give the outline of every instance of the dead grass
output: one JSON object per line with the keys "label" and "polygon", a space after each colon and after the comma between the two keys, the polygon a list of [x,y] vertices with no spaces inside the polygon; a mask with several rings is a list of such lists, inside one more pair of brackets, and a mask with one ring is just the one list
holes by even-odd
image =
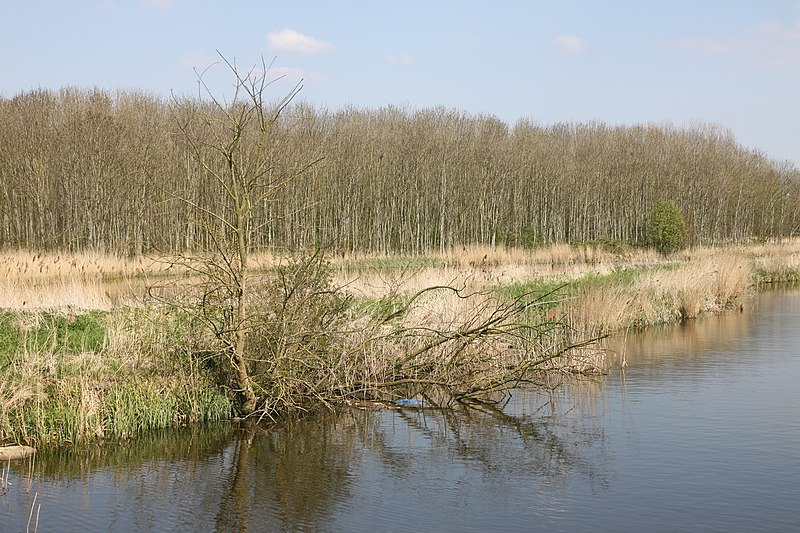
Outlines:
{"label": "dead grass", "polygon": [[[559,316],[568,319],[578,330],[596,333],[677,321],[736,307],[749,296],[758,280],[781,281],[800,279],[800,239],[775,243],[686,250],[668,259],[651,250],[631,250],[624,254],[613,254],[598,247],[558,245],[532,250],[479,247],[465,247],[449,251],[443,258],[443,266],[414,267],[411,261],[406,268],[349,270],[340,272],[336,280],[358,297],[378,298],[393,294],[410,294],[434,285],[448,285],[474,291],[521,282],[531,283],[552,281],[567,282],[591,274],[603,277],[623,269],[644,269],[632,285],[615,281],[608,283],[591,283],[568,305],[562,307]],[[443,308],[456,313],[458,303],[440,302]]]}
{"label": "dead grass", "polygon": [[711,313],[717,313],[739,306],[752,293],[755,273],[753,260],[737,251],[718,251],[714,253],[702,253],[672,267],[646,271],[630,284],[600,284],[587,286],[577,298],[568,304],[568,315],[571,323],[578,329],[597,333],[671,322]]}
{"label": "dead grass", "polygon": [[[443,257],[433,256],[442,261],[439,266],[420,266],[416,258],[398,258],[389,265],[372,266],[369,261],[378,257],[360,257],[368,267],[352,269],[352,263],[358,264],[358,259],[342,258],[333,261],[334,266],[340,265],[336,278],[337,282],[359,297],[376,298],[384,296],[393,291],[403,294],[411,294],[430,286],[449,285],[474,291],[524,281],[549,278],[555,278],[565,281],[573,280],[589,274],[607,275],[621,268],[633,266],[642,267],[656,266],[668,263],[663,257],[651,250],[635,249],[623,254],[614,254],[595,246],[585,245],[573,246],[561,244],[531,250],[516,248],[474,246],[451,249]],[[345,261],[349,268],[340,268]]]}
{"label": "dead grass", "polygon": [[[471,338],[471,333],[497,311],[500,295],[492,289],[510,283],[576,279],[590,272],[598,278],[580,285],[582,291],[547,314],[542,323],[566,323],[577,339],[609,331],[680,320],[739,307],[753,289],[757,270],[787,271],[800,268],[800,240],[779,244],[692,250],[667,260],[647,250],[618,256],[596,248],[556,246],[535,251],[473,248],[452,251],[435,261],[364,260],[365,269],[350,257],[333,261],[338,282],[353,294],[365,299],[411,295],[435,285],[452,288],[428,291],[384,330],[358,326],[355,320],[370,321],[363,313],[341,328],[370,338],[356,339],[331,353],[342,361],[324,362],[314,380],[334,368],[341,368],[341,390],[356,388],[362,383],[396,379],[400,360],[404,376],[424,382],[433,370],[461,380],[488,379],[526,361],[522,344],[543,354],[555,353],[565,340],[562,334],[535,336],[516,347],[505,334]],[[35,412],[41,431],[53,432],[65,425],[55,398],[70,409],[69,433],[53,439],[92,434],[99,436],[110,429],[106,423],[111,409],[121,410],[123,394],[144,398],[168,419],[180,412],[157,403],[164,396],[158,391],[179,391],[199,378],[191,357],[176,365],[175,343],[188,340],[181,321],[164,308],[132,306],[120,311],[126,314],[107,319],[103,347],[66,352],[44,342],[32,351],[23,343],[16,343],[0,382],[0,428],[27,428],[20,412]],[[0,256],[0,297],[0,307],[18,310],[13,327],[23,333],[38,329],[36,309],[62,308],[67,315],[78,309],[116,309],[123,300],[108,288],[116,284],[120,295],[134,293],[147,276],[171,274],[164,264],[104,258],[95,255],[49,256],[16,253]],[[589,372],[606,367],[602,352],[593,347],[573,350],[558,362],[544,361],[534,368]],[[258,268],[268,269],[277,262],[270,254],[259,255]],[[306,365],[319,351],[309,350],[291,361]],[[137,376],[153,376],[151,385],[131,389]],[[189,398],[199,404],[205,385],[200,384]],[[628,267],[636,276],[604,276]],[[202,418],[191,405],[180,416]],[[516,335],[513,323],[502,322],[496,326]],[[140,414],[129,414],[132,424],[138,424]],[[511,322],[518,320],[520,315],[508,314]],[[131,402],[129,412],[141,413]],[[21,429],[12,434],[24,437]],[[407,359],[418,351],[419,358]]]}
{"label": "dead grass", "polygon": [[113,306],[113,301],[101,280],[61,279],[47,283],[32,283],[19,279],[0,283],[0,307],[7,309],[44,309],[71,308],[85,310],[110,310]]}
{"label": "dead grass", "polygon": [[123,258],[92,252],[70,253],[35,253],[24,251],[5,251],[0,254],[0,308],[20,310],[25,309],[33,310],[71,308],[77,310],[107,310],[128,302],[127,296],[135,293],[152,276],[168,275],[172,273],[169,264],[157,258],[140,257],[136,258]]}
{"label": "dead grass", "polygon": [[[658,268],[670,262],[652,250],[630,249],[614,254],[598,246],[585,245],[571,246],[562,244],[533,249],[475,246],[453,248],[443,255],[429,258],[392,258],[362,255],[332,258],[336,282],[359,298],[381,298],[391,293],[412,294],[430,286],[447,285],[474,291],[525,281],[552,279],[568,281],[590,274],[603,276],[630,267]],[[632,297],[629,289],[599,287],[583,299],[587,311],[572,311],[578,323],[621,325],[629,321],[630,306],[638,307],[642,323],[651,323],[669,320],[676,316],[693,317],[713,309],[711,302],[727,301],[730,296],[742,293],[742,278],[728,268],[741,269],[746,261],[768,281],[800,280],[800,238],[783,242],[719,248],[700,248],[684,251],[672,258],[672,262],[693,264],[689,269],[658,270],[655,277],[645,276],[635,289],[651,297]],[[153,277],[181,274],[180,268],[158,258],[119,258],[96,253],[34,253],[23,251],[6,251],[0,257],[0,309],[46,309],[107,310],[132,302]],[[260,269],[269,269],[280,262],[272,253],[258,253],[253,263]],[[655,294],[671,300],[675,310],[667,312]],[[716,278],[708,273],[716,270]]]}
{"label": "dead grass", "polygon": [[763,245],[750,251],[763,282],[784,282],[788,281],[795,282],[800,281],[800,239],[777,244]]}
{"label": "dead grass", "polygon": [[0,278],[8,280],[47,281],[81,278],[86,279],[106,279],[124,277],[132,277],[148,274],[154,274],[167,268],[165,264],[157,259],[141,256],[137,258],[124,258],[93,252],[67,253],[34,253],[20,250],[0,252]]}

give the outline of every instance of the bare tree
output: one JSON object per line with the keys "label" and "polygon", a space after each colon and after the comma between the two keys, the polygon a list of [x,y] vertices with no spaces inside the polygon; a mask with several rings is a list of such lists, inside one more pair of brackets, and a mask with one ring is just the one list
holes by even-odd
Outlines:
{"label": "bare tree", "polygon": [[192,208],[199,218],[199,224],[212,246],[211,255],[199,257],[183,257],[185,264],[202,278],[199,310],[201,317],[222,344],[242,399],[241,412],[251,414],[256,408],[257,398],[248,370],[248,334],[252,326],[250,305],[253,300],[251,282],[251,258],[255,237],[270,221],[258,221],[255,216],[257,208],[275,197],[294,175],[277,172],[273,162],[278,146],[278,123],[280,115],[302,87],[298,84],[276,104],[265,101],[267,89],[270,85],[268,65],[264,62],[244,73],[232,62],[221,56],[235,80],[234,93],[229,103],[214,95],[200,74],[197,79],[205,97],[210,101],[210,107],[191,107],[189,115],[176,99],[178,127],[189,147],[191,159],[198,165],[201,185],[221,196],[222,202],[207,206],[185,196],[179,200]]}

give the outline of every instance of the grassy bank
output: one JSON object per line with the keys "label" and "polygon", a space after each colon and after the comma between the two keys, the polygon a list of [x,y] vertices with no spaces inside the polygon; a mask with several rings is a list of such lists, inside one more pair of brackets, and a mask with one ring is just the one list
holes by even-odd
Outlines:
{"label": "grassy bank", "polygon": [[765,284],[800,281],[800,241],[788,241],[783,243],[696,249],[684,251],[667,258],[648,250],[630,249],[610,251],[598,246],[556,246],[530,251],[480,248],[451,252],[443,258],[445,264],[436,267],[412,266],[402,269],[378,269],[366,267],[356,273],[352,268],[342,278],[361,297],[377,299],[388,294],[407,294],[431,284],[454,283],[477,291],[489,287],[508,300],[529,293],[536,295],[549,294],[550,305],[537,307],[537,311],[548,317],[565,319],[573,328],[593,334],[673,322],[738,308],[752,293]]}
{"label": "grassy bank", "polygon": [[124,438],[150,429],[230,417],[233,405],[179,343],[170,342],[170,328],[164,317],[149,316],[145,310],[128,310],[81,312],[63,310],[37,311],[3,311],[0,317],[0,442],[23,442],[36,445],[78,443],[94,438]]}
{"label": "grassy bank", "polygon": [[[611,331],[677,321],[741,307],[760,284],[800,280],[800,241],[782,244],[691,250],[666,259],[650,251],[627,249],[611,251],[595,246],[558,246],[531,251],[478,248],[456,250],[430,258],[342,257],[331,259],[330,273],[342,292],[333,297],[325,286],[304,292],[303,299],[283,302],[284,315],[269,319],[283,325],[258,348],[277,355],[268,370],[274,377],[264,395],[285,407],[302,408],[314,394],[322,403],[345,399],[347,392],[384,380],[395,380],[399,391],[404,381],[452,386],[454,382],[482,384],[523,360],[523,349],[509,345],[505,335],[524,321],[530,335],[521,342],[528,348],[550,354],[568,330],[582,338]],[[68,255],[15,254],[0,259],[0,264],[14,271],[0,288],[0,441],[45,445],[125,438],[150,429],[228,418],[235,413],[233,396],[217,372],[217,359],[184,310],[142,302],[141,293],[148,279],[165,277],[163,263]],[[562,359],[557,365],[578,369],[603,367],[597,352],[574,351],[572,360]],[[269,272],[278,262],[266,254],[257,260],[262,272]],[[123,281],[119,295],[112,299],[108,293],[108,281]],[[514,305],[538,298],[535,305],[516,315]],[[309,302],[328,301],[322,308],[310,306]],[[265,301],[276,296],[268,291],[262,294]],[[451,288],[427,291],[432,285]],[[402,363],[404,379],[396,379]],[[507,320],[494,322],[505,311]]]}

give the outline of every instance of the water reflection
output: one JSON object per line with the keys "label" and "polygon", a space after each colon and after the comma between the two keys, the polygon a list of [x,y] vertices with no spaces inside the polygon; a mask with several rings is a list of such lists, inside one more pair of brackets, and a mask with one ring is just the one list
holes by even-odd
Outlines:
{"label": "water reflection", "polygon": [[[403,529],[429,526],[422,515],[409,518],[409,487],[425,498],[438,496],[442,480],[457,474],[462,496],[478,500],[487,486],[514,485],[536,492],[539,481],[553,490],[563,489],[577,476],[601,487],[609,482],[602,433],[581,424],[571,425],[558,415],[549,395],[519,392],[503,405],[443,410],[351,410],[316,415],[268,428],[253,425],[239,428],[222,425],[211,426],[199,431],[161,432],[118,445],[38,454],[31,476],[22,462],[12,466],[13,485],[0,503],[0,519],[11,530],[24,530],[33,494],[41,504],[40,530],[106,531],[110,530],[209,531],[305,531],[373,527],[354,519],[362,505],[370,505],[371,518],[389,524],[402,519]],[[418,480],[421,471],[436,473]],[[19,486],[27,477],[29,488]]]}
{"label": "water reflection", "polygon": [[628,362],[623,379],[616,375],[552,391],[516,391],[498,404],[440,410],[349,410],[314,415],[273,426],[220,425],[151,434],[123,444],[38,454],[31,469],[27,463],[13,463],[0,502],[0,531],[25,531],[34,495],[41,504],[39,531],[414,531],[558,530],[729,529],[745,523],[748,529],[786,529],[797,522],[800,426],[796,410],[799,400],[800,358],[794,346],[800,341],[800,297],[780,294],[760,297],[749,310],[622,338]]}
{"label": "water reflection", "polygon": [[638,368],[654,366],[677,362],[690,365],[692,359],[703,358],[709,350],[724,351],[736,346],[741,340],[751,334],[753,325],[751,308],[741,311],[735,311],[723,315],[703,317],[675,325],[656,326],[644,331],[627,334],[619,334],[609,339],[609,348],[625,362],[628,368]]}
{"label": "water reflection", "polygon": [[632,369],[672,365],[690,366],[713,355],[728,353],[735,357],[743,344],[763,336],[765,329],[781,328],[787,317],[792,322],[797,320],[796,303],[800,296],[800,290],[793,286],[782,286],[768,292],[757,295],[739,310],[719,315],[702,317],[679,324],[652,327],[644,331],[617,335],[609,339],[609,348],[619,361],[624,361],[627,368]]}

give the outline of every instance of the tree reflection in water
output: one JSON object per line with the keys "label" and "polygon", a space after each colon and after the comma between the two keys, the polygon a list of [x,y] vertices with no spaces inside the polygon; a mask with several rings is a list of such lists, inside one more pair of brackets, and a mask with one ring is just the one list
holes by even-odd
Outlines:
{"label": "tree reflection in water", "polygon": [[[211,426],[200,431],[161,432],[117,445],[107,445],[38,455],[30,495],[38,491],[42,506],[41,530],[64,528],[94,531],[145,529],[167,531],[296,531],[346,529],[365,525],[353,521],[355,515],[367,513],[374,528],[387,529],[402,516],[404,528],[413,527],[413,518],[445,511],[434,501],[416,500],[417,508],[409,508],[409,493],[448,496],[442,490],[455,478],[476,488],[461,488],[465,498],[482,498],[477,485],[543,487],[555,498],[575,478],[595,489],[607,483],[608,454],[603,445],[604,433],[585,422],[592,417],[574,416],[554,407],[553,396],[518,392],[507,405],[457,406],[451,409],[360,410],[347,409],[337,413],[319,413],[273,426]],[[0,520],[24,530],[30,496],[11,492],[0,505]]]}

